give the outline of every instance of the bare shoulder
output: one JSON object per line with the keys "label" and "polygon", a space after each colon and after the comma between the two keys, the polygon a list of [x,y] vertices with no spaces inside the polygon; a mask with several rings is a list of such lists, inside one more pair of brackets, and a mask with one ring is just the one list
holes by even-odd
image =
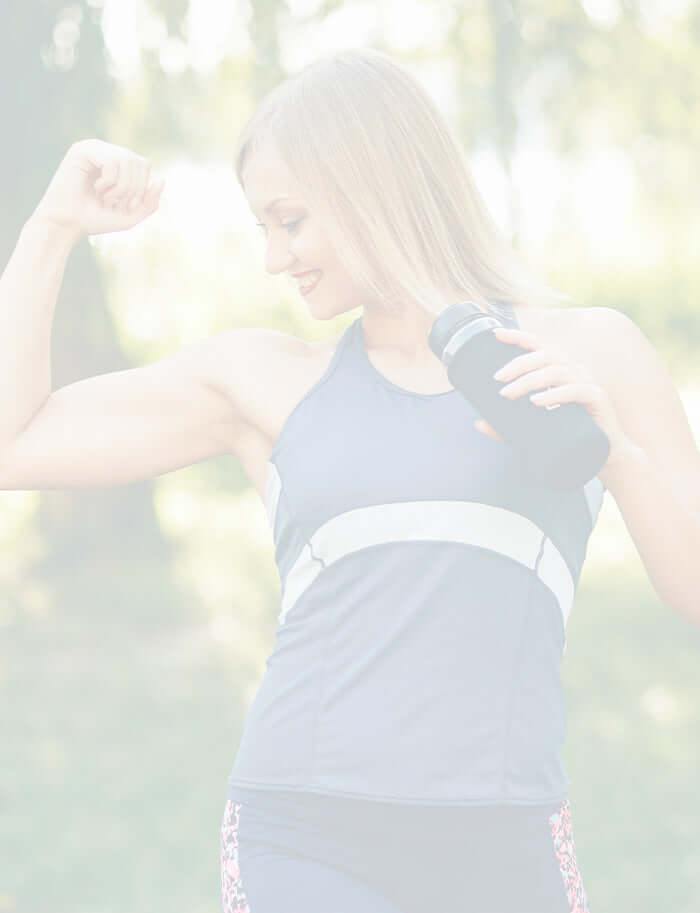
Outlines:
{"label": "bare shoulder", "polygon": [[[581,313],[578,328],[580,335],[580,350],[607,391],[614,397],[621,408],[626,408],[630,400],[639,401],[644,384],[663,386],[666,396],[672,396],[673,380],[668,367],[647,335],[633,319],[623,312],[610,307],[579,308]],[[650,386],[647,391],[650,396],[652,391]]]}
{"label": "bare shoulder", "polygon": [[533,307],[515,308],[515,315],[522,329],[531,333],[545,345],[554,346],[571,355],[572,359],[585,365],[604,387],[610,393],[620,372],[620,351],[624,346],[624,340],[636,325],[623,313],[607,307]]}
{"label": "bare shoulder", "polygon": [[536,306],[520,307],[515,306],[514,310],[515,316],[522,330],[532,333],[546,343],[559,345],[565,349],[578,338],[580,333],[592,331],[596,319],[590,313],[606,309],[598,308],[570,307],[540,307]]}
{"label": "bare shoulder", "polygon": [[610,307],[583,307],[579,308],[561,309],[567,313],[562,332],[562,344],[576,349],[580,356],[600,379],[605,379],[607,385],[613,382],[616,375],[620,375],[621,351],[631,333],[642,336],[641,331],[629,317],[622,312]]}
{"label": "bare shoulder", "polygon": [[614,330],[630,319],[621,312],[609,307],[539,307],[515,307],[515,314],[522,328],[537,334],[558,336],[563,343],[569,337],[575,340],[579,333],[594,334],[603,329]]}
{"label": "bare shoulder", "polygon": [[605,390],[621,414],[627,413],[632,401],[639,401],[640,383],[651,378],[664,386],[669,397],[672,382],[671,375],[642,329],[625,313],[614,308],[600,307],[542,309],[554,318],[539,317],[543,326],[549,326],[550,337],[543,329],[540,335],[544,342],[552,342],[571,355],[573,359],[586,366]]}

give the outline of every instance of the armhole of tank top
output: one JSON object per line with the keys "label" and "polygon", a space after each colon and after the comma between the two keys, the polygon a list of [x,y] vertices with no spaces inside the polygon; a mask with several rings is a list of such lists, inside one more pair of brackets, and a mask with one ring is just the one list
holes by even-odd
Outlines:
{"label": "armhole of tank top", "polygon": [[337,344],[330,362],[323,374],[310,388],[295,405],[285,422],[270,454],[268,462],[274,462],[277,455],[284,445],[292,421],[301,408],[332,376],[340,360],[343,350],[347,343],[355,322],[346,328]]}

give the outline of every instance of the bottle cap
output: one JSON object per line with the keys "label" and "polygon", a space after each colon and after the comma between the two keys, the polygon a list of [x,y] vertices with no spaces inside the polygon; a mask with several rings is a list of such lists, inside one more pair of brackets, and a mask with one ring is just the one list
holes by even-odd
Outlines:
{"label": "bottle cap", "polygon": [[431,329],[428,336],[429,345],[434,354],[441,360],[444,349],[458,327],[477,317],[490,316],[472,302],[460,302],[449,306],[438,316]]}

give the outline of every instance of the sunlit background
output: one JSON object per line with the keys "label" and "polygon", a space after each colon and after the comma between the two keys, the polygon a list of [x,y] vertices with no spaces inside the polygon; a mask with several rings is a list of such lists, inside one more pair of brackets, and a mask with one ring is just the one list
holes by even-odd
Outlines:
{"label": "sunlit background", "polygon": [[[231,155],[237,133],[265,90],[325,52],[346,47],[376,47],[393,55],[422,81],[462,140],[479,188],[495,220],[537,273],[583,306],[614,307],[630,315],[649,337],[674,378],[696,440],[700,442],[700,275],[700,184],[696,167],[700,126],[700,3],[689,0],[512,0],[426,3],[366,2],[171,0],[84,0],[72,4],[11,1],[4,18],[6,118],[19,138],[0,155],[7,202],[2,229],[5,259],[70,141],[94,134],[147,155],[166,183],[158,213],[130,231],[89,238],[70,266],[57,308],[54,335],[54,385],[163,358],[184,345],[234,326],[267,326],[316,342],[339,334],[356,314],[316,323],[290,279],[265,274],[262,238],[233,175]],[[141,484],[89,492],[2,492],[0,534],[3,730],[6,735],[0,803],[0,913],[60,913],[169,910],[211,913],[218,909],[218,832],[228,770],[275,631],[279,585],[264,507],[234,459],[222,457]],[[612,497],[606,495],[569,623],[568,651],[562,667],[570,715],[566,750],[578,853],[592,911],[690,913],[700,908],[700,859],[694,779],[700,732],[697,708],[697,631],[660,604]]]}
{"label": "sunlit background", "polygon": [[[543,273],[565,274],[560,257],[574,269],[603,272],[622,269],[642,274],[664,267],[670,260],[695,261],[700,242],[700,207],[695,207],[688,230],[680,232],[666,220],[656,220],[636,162],[647,168],[660,163],[659,139],[640,132],[629,145],[616,142],[605,111],[587,113],[587,122],[578,125],[587,138],[585,149],[575,157],[563,157],[552,146],[537,90],[537,82],[557,79],[557,71],[538,73],[520,100],[522,123],[508,176],[490,143],[481,143],[477,124],[470,139],[475,148],[470,163],[478,185],[497,224],[511,240],[517,231],[519,246]],[[251,294],[268,323],[264,301],[288,295],[299,311],[301,299],[289,279],[264,276],[261,242],[249,208],[232,172],[230,148],[221,148],[219,161],[169,160],[159,171],[167,180],[158,219],[122,233],[91,238],[101,257],[120,273],[112,290],[115,313],[129,339],[162,356],[188,341],[208,334],[212,327],[235,326],[241,313],[250,314]],[[143,78],[141,48],[155,49],[164,72],[175,75],[189,69],[206,79],[228,55],[247,55],[253,50],[245,29],[253,14],[249,3],[222,4],[212,0],[190,0],[181,37],[169,37],[163,20],[142,0],[105,0],[103,30],[114,73],[121,82],[137,87]],[[450,20],[442,4],[418,3],[407,18],[404,3],[380,3],[377,16],[394,52],[427,55],[429,60],[409,65],[452,121],[458,108],[454,63],[441,52]],[[326,52],[349,46],[370,45],[378,27],[372,5],[343,4],[321,23],[293,24],[280,36],[280,61],[291,73]],[[588,567],[635,559],[636,550],[612,498],[607,498],[588,556]],[[692,3],[645,0],[639,4],[639,25],[651,38],[666,42],[676,39]],[[580,4],[592,27],[608,32],[621,18],[618,0],[587,0]],[[700,438],[700,389],[687,382],[678,389],[697,442]],[[180,503],[178,474],[162,480],[161,516],[167,524],[170,505]],[[311,17],[322,4],[296,0],[288,4],[291,17]],[[688,166],[681,179],[690,180],[691,148],[677,150],[677,160]],[[258,524],[265,519],[257,497],[250,502]],[[523,33],[538,29],[536,20],[524,17]],[[472,27],[487,32],[483,17],[473,16]],[[699,189],[696,177],[692,186],[677,184],[678,193]],[[324,336],[323,327],[307,328],[315,338]],[[220,295],[225,288],[231,295],[222,309]],[[157,258],[165,262],[155,272],[151,265]],[[581,295],[580,306],[596,304]]]}

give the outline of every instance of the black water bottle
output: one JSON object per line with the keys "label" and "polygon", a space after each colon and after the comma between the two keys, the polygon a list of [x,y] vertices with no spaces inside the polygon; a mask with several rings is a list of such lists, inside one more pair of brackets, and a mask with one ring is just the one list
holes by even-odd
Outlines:
{"label": "black water bottle", "polygon": [[493,379],[493,373],[524,351],[522,347],[498,340],[491,330],[507,325],[493,314],[486,313],[470,301],[451,305],[442,312],[432,326],[428,339],[430,348],[446,367],[450,381],[472,404],[481,415],[517,453],[524,477],[530,483],[561,490],[566,490],[582,486],[599,472],[607,460],[611,448],[608,437],[580,403],[564,403],[550,409],[533,404],[526,395],[510,400],[499,395],[499,390],[504,385]]}

